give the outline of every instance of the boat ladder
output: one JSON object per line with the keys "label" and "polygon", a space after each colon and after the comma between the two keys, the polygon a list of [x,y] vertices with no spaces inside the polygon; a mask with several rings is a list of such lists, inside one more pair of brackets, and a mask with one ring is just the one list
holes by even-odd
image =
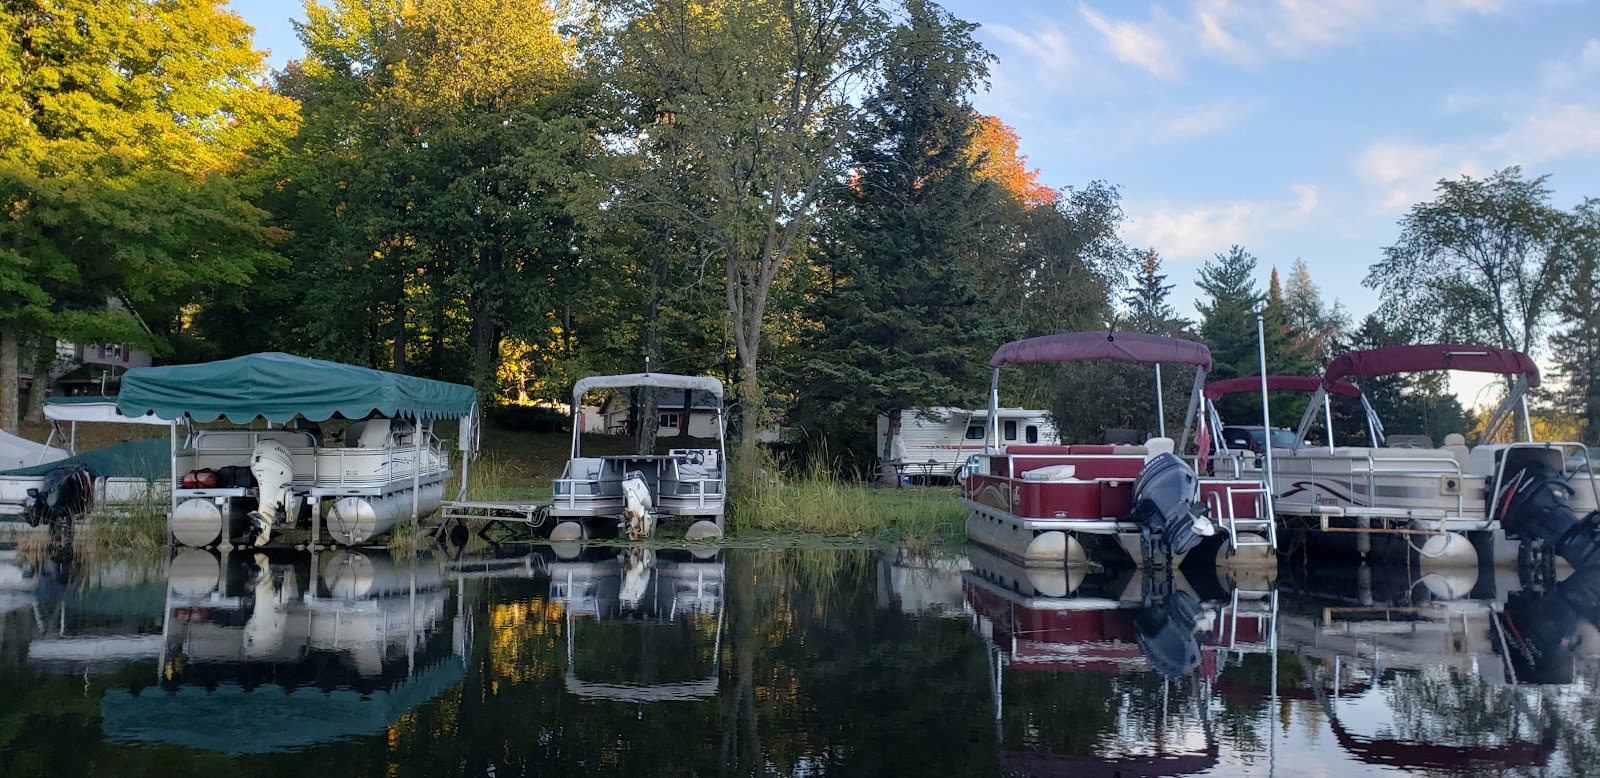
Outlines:
{"label": "boat ladder", "polygon": [[[1263,486],[1249,487],[1226,486],[1221,493],[1213,492],[1207,497],[1207,502],[1212,511],[1227,532],[1230,554],[1243,547],[1266,547],[1275,552],[1278,546],[1275,520],[1270,490]],[[1254,517],[1241,517],[1236,515],[1234,508],[1235,496],[1254,496],[1258,509]],[[1249,533],[1260,531],[1259,539],[1252,538],[1240,539],[1241,532]]]}
{"label": "boat ladder", "polygon": [[[1241,592],[1251,596],[1252,600],[1246,602],[1247,606],[1253,601],[1259,606],[1249,612],[1247,616],[1256,620],[1258,634],[1264,632],[1267,636],[1267,651],[1276,652],[1278,644],[1276,625],[1279,611],[1278,592],[1274,586],[1265,591],[1255,590],[1245,590],[1235,587],[1232,592],[1229,609],[1228,652],[1237,654],[1242,657],[1244,648],[1239,646],[1237,637],[1241,605]],[[1265,624],[1269,629],[1260,629]]]}

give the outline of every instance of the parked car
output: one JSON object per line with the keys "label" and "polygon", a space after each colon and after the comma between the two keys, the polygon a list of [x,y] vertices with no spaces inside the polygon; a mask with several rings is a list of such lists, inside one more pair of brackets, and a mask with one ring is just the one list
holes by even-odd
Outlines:
{"label": "parked car", "polygon": [[[1267,438],[1261,425],[1226,425],[1222,431],[1222,440],[1229,449],[1248,449],[1257,454],[1264,453],[1263,441]],[[1271,446],[1276,449],[1294,448],[1296,441],[1294,431],[1284,428],[1273,428],[1271,432]],[[1308,440],[1303,445],[1310,445]]]}

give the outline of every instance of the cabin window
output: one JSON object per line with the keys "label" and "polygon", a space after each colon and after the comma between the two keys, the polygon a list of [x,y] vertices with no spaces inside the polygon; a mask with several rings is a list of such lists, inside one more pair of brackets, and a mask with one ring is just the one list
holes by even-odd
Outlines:
{"label": "cabin window", "polygon": [[972,424],[967,427],[965,434],[966,440],[981,440],[984,436],[984,428],[982,425]]}
{"label": "cabin window", "polygon": [[1027,425],[1024,431],[1026,444],[1035,444],[1039,442],[1039,428],[1035,425]]}
{"label": "cabin window", "polygon": [[1018,423],[1014,420],[1008,420],[1004,422],[1004,436],[1006,441],[1013,441],[1017,440],[1018,434]]}
{"label": "cabin window", "polygon": [[658,427],[662,429],[679,429],[681,426],[681,415],[678,413],[659,413]]}

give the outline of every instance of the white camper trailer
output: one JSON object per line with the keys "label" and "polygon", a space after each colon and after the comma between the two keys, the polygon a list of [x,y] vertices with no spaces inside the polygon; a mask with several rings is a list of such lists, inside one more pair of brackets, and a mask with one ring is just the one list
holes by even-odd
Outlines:
{"label": "white camper trailer", "polygon": [[[892,446],[890,459],[905,475],[924,475],[932,477],[953,477],[970,455],[984,452],[984,431],[989,409],[928,408],[902,411],[899,441]],[[1000,408],[998,412],[1001,443],[1059,445],[1057,432],[1046,411],[1015,408]],[[884,452],[889,423],[887,414],[879,414],[877,422],[877,452]]]}

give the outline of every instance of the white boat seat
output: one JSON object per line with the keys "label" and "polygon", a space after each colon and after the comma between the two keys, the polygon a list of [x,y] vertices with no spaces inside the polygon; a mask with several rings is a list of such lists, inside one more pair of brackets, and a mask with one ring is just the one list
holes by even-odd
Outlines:
{"label": "white boat seat", "polygon": [[1144,457],[1148,457],[1149,453],[1149,449],[1143,445],[1136,445],[1118,444],[1113,447],[1113,455],[1135,455]]}
{"label": "white boat seat", "polygon": [[1449,452],[1463,468],[1467,466],[1470,454],[1464,436],[1459,433],[1449,433],[1443,439],[1443,444],[1440,450]]}
{"label": "white boat seat", "polygon": [[1070,464],[1059,464],[1045,466],[1026,471],[1021,476],[1022,480],[1037,481],[1057,481],[1073,479],[1075,475],[1076,467]]}
{"label": "white boat seat", "polygon": [[1146,441],[1145,446],[1147,458],[1152,458],[1164,453],[1175,453],[1176,445],[1174,439],[1167,437],[1153,437]]}

